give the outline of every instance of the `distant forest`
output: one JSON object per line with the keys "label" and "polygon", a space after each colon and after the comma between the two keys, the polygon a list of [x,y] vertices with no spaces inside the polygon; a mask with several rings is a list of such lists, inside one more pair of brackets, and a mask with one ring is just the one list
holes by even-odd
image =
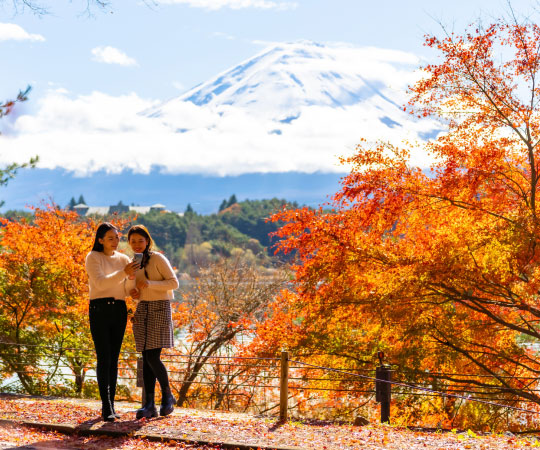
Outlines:
{"label": "distant forest", "polygon": [[[283,224],[267,221],[272,214],[283,207],[298,208],[298,203],[275,198],[267,200],[246,200],[238,202],[234,194],[228,199],[224,199],[220,206],[218,213],[207,215],[199,215],[189,204],[182,215],[175,212],[154,211],[144,214],[126,213],[130,218],[130,225],[143,224],[148,228],[159,250],[164,252],[179,272],[196,276],[199,269],[220,258],[241,258],[253,264],[270,269],[283,261],[284,255],[274,255],[273,240],[270,234],[278,229]],[[22,217],[32,220],[32,214],[26,211],[9,210],[1,215],[10,219]],[[82,194],[78,202],[73,199],[65,208],[71,208],[77,203],[85,203]],[[106,220],[108,217],[93,217],[97,220]]]}
{"label": "distant forest", "polygon": [[183,215],[157,211],[138,216],[134,222],[145,225],[150,231],[158,246],[163,250],[180,272],[186,272],[193,276],[202,267],[221,257],[240,257],[260,266],[271,267],[279,261],[274,256],[273,241],[269,234],[277,230],[281,224],[267,221],[270,216],[284,205],[291,207],[298,207],[297,203],[291,203],[276,198],[269,200],[246,200],[238,203],[234,197],[228,201],[224,200],[217,214],[199,215],[188,206]]}

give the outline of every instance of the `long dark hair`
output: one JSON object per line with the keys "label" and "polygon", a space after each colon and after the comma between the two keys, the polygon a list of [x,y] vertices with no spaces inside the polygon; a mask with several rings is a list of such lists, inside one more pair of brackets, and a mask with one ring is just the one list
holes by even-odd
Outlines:
{"label": "long dark hair", "polygon": [[129,243],[131,235],[136,234],[141,236],[146,239],[147,243],[145,250],[143,252],[143,258],[141,264],[141,268],[144,268],[148,262],[152,253],[153,240],[147,228],[143,225],[134,225],[129,229],[127,237]]}
{"label": "long dark hair", "polygon": [[99,224],[96,231],[94,242],[92,249],[94,251],[103,252],[104,248],[103,244],[99,243],[99,239],[103,239],[106,233],[111,230],[118,232],[118,229],[112,224],[108,222],[104,222]]}

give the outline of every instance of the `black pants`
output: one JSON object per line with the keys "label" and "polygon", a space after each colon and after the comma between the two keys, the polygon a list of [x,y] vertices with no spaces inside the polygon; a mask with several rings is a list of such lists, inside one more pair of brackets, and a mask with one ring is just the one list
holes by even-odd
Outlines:
{"label": "black pants", "polygon": [[162,349],[160,348],[145,350],[142,352],[143,360],[143,378],[145,390],[148,395],[152,395],[155,391],[156,378],[159,382],[161,387],[162,394],[169,389],[169,383],[167,371],[164,365],[160,359]]}
{"label": "black pants", "polygon": [[96,372],[100,396],[104,407],[113,407],[116,389],[118,369],[118,360],[127,322],[127,310],[125,301],[116,300],[109,298],[104,299],[95,299],[90,301],[89,314],[90,328],[96,351],[97,359],[97,365]]}

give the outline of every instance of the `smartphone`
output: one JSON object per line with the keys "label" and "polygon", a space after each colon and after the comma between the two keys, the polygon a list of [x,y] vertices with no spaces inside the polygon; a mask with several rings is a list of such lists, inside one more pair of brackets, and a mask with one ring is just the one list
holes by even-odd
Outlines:
{"label": "smartphone", "polygon": [[138,263],[139,264],[139,268],[143,258],[143,253],[134,253],[133,261]]}

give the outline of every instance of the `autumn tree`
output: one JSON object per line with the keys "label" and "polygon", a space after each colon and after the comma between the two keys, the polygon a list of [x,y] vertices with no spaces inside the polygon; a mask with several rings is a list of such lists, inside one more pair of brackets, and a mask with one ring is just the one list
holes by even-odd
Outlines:
{"label": "autumn tree", "polygon": [[[64,365],[73,374],[75,381],[73,391],[81,393],[87,370],[92,366],[94,356],[87,317],[88,301],[87,295],[88,289],[84,261],[93,243],[95,224],[90,220],[81,221],[76,212],[51,207],[34,209],[34,219],[31,223],[24,218],[12,220],[1,219],[2,229],[0,237],[1,252],[0,257],[0,367],[3,374],[10,375],[15,374],[24,390],[32,394],[55,391],[51,381],[60,375],[59,364]],[[47,369],[39,369],[45,361]]]}
{"label": "autumn tree", "polygon": [[[184,327],[187,333],[184,349],[189,356],[183,370],[183,377],[178,392],[178,405],[184,404],[188,398],[188,394],[195,380],[199,377],[204,366],[215,356],[220,356],[237,354],[244,339],[249,338],[253,331],[256,323],[264,320],[267,308],[284,284],[285,279],[284,272],[276,270],[267,272],[253,265],[248,264],[241,258],[219,260],[202,270],[195,285],[186,289],[175,316],[177,324]],[[234,380],[242,374],[242,370],[229,372],[216,375],[220,380],[213,387],[221,386],[222,390],[215,393],[216,402],[215,407],[219,407],[225,394],[229,391]]]}
{"label": "autumn tree", "polygon": [[[472,27],[465,35],[427,36],[426,45],[439,51],[441,62],[424,67],[423,76],[413,87],[409,110],[421,118],[436,118],[446,125],[447,131],[429,143],[395,145],[360,143],[355,155],[343,161],[353,168],[333,198],[332,211],[301,209],[280,212],[273,219],[288,222],[278,233],[283,251],[297,250],[296,291],[276,315],[277,321],[263,325],[261,344],[287,345],[309,357],[315,355],[329,363],[337,359],[358,370],[378,350],[384,350],[404,381],[425,381],[426,370],[441,375],[426,382],[447,388],[468,386],[474,396],[520,405],[540,404],[536,381],[540,371],[536,348],[540,334],[540,268],[538,203],[540,122],[539,94],[540,28],[535,24],[498,22],[488,27]],[[435,162],[424,171],[410,163],[411,152],[426,151]],[[497,408],[478,406],[480,421],[484,421],[487,413],[499,414]],[[443,412],[447,418],[455,412],[449,400]]]}

